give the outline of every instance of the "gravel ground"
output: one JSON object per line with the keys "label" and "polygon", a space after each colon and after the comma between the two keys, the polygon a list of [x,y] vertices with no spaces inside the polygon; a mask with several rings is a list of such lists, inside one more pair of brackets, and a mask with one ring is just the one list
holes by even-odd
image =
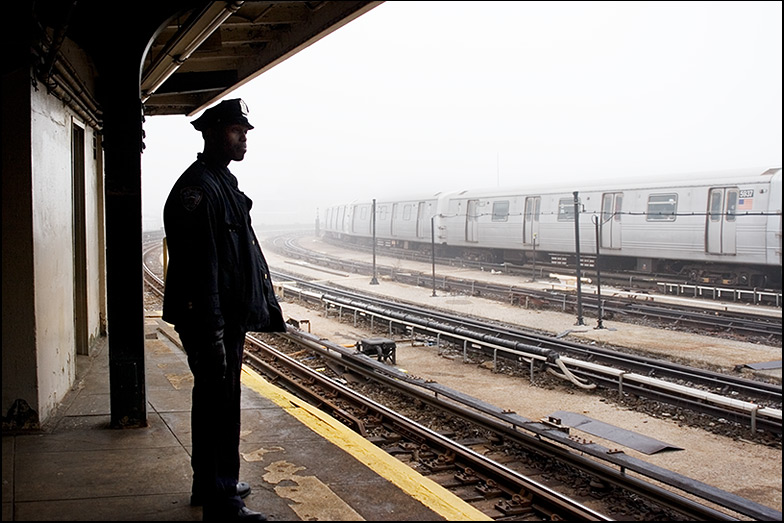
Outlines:
{"label": "gravel ground", "polygon": [[[633,401],[622,402],[561,384],[531,384],[527,378],[492,372],[492,362],[462,362],[462,356],[433,346],[415,346],[397,339],[397,366],[417,376],[435,381],[530,419],[539,419],[559,410],[577,413],[660,440],[683,449],[647,455],[629,448],[620,447],[629,455],[781,511],[781,438],[769,440],[767,446],[752,441],[748,429],[730,431],[730,436],[687,425],[693,420],[675,410],[660,406],[640,412]],[[368,276],[341,276],[309,269],[279,257],[267,249],[265,253],[272,268],[332,281],[344,285],[495,320],[523,325],[554,333],[567,333],[583,342],[590,341],[628,347],[633,350],[716,369],[730,370],[741,364],[781,359],[781,348],[609,321],[604,322],[606,329],[598,330],[588,326],[575,326],[574,315],[548,311],[528,310],[473,297],[444,295],[432,297],[429,289],[404,287],[384,280],[377,286],[370,286]],[[334,316],[325,319],[322,311],[313,311],[285,299],[282,304],[285,316],[300,320],[308,319],[313,333],[337,343],[350,344],[366,337],[380,336],[346,322],[338,322]],[[620,445],[574,429],[571,433],[615,449]],[[780,382],[780,369],[767,375],[770,380]],[[333,251],[335,247],[323,245],[324,251]]]}
{"label": "gravel ground", "polygon": [[[656,416],[635,410],[633,405],[622,404],[597,394],[558,384],[537,385],[522,377],[492,372],[492,363],[463,363],[461,354],[428,346],[397,341],[396,366],[414,375],[434,381],[530,419],[539,419],[560,410],[577,413],[660,440],[685,450],[664,452],[648,455],[575,429],[571,433],[610,448],[622,448],[626,454],[781,511],[781,442],[763,446],[743,438],[743,434],[731,437],[705,431],[701,428],[686,426],[678,413],[664,408]],[[299,305],[285,301],[281,304],[287,317],[309,319],[312,332],[337,343],[350,344],[366,337],[378,336],[346,323],[342,323]]]}
{"label": "gravel ground", "polygon": [[[559,410],[577,413],[660,440],[683,449],[647,455],[621,445],[622,450],[629,455],[781,511],[781,438],[767,439],[767,445],[752,441],[748,429],[727,430],[714,420],[694,427],[689,416],[661,405],[653,407],[585,391],[549,380],[533,384],[525,377],[492,372],[492,362],[473,361],[465,364],[460,353],[397,339],[397,366],[417,376],[429,379],[530,419],[539,419]],[[744,363],[781,360],[781,346],[776,347],[610,321],[604,321],[605,330],[591,328],[591,319],[586,318],[587,326],[575,326],[575,317],[570,314],[519,308],[474,297],[445,295],[432,296],[429,289],[405,287],[382,279],[379,286],[370,286],[368,276],[329,274],[280,257],[267,248],[265,254],[272,268],[423,304],[573,337],[577,340],[627,347],[632,350],[719,370],[731,370]],[[324,315],[287,299],[284,294],[282,305],[285,317],[310,321],[302,327],[334,342],[349,345],[361,339],[380,335]],[[572,433],[610,448],[619,448],[619,444],[573,429]],[[781,383],[781,369],[762,374],[768,380]],[[312,238],[311,243],[328,252],[340,250]],[[379,264],[395,263],[403,269],[403,261],[378,259]]]}

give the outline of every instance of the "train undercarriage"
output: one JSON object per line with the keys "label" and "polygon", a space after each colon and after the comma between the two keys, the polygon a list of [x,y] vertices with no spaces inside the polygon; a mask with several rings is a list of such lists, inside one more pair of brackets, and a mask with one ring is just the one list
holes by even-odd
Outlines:
{"label": "train undercarriage", "polygon": [[[600,270],[616,273],[628,272],[632,273],[676,277],[689,284],[717,286],[727,286],[754,289],[781,289],[781,272],[779,268],[760,266],[748,266],[723,263],[670,260],[622,256],[602,255],[600,259]],[[576,257],[574,253],[557,253],[544,250],[488,249],[458,247],[436,244],[436,257],[458,259],[474,263],[528,265],[533,263],[573,269],[576,265]],[[417,252],[430,257],[431,242],[418,242],[377,239],[378,247],[394,248]],[[586,270],[595,270],[596,252],[581,253],[580,260],[581,267]],[[341,240],[371,247],[373,242],[370,238],[355,238],[344,236]]]}

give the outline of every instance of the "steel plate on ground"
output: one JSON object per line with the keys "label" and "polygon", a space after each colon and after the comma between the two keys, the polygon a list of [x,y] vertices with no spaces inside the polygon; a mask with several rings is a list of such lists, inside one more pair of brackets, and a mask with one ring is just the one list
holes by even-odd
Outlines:
{"label": "steel plate on ground", "polygon": [[588,417],[581,414],[564,411],[557,411],[549,416],[560,419],[562,424],[617,443],[650,455],[665,450],[671,451],[684,449],[644,435],[605,423]]}

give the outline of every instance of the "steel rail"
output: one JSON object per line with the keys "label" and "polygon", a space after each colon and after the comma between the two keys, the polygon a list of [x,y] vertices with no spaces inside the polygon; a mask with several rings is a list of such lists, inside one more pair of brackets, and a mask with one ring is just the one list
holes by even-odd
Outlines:
{"label": "steel rail", "polygon": [[[734,301],[745,301],[744,296],[751,297],[751,302],[757,304],[766,301],[778,307],[782,307],[782,290],[773,288],[767,289],[740,287],[722,287],[715,285],[672,280],[672,275],[659,275],[629,271],[625,273],[602,272],[602,278],[621,286],[651,290],[664,289],[663,294],[690,296],[696,298],[715,300],[731,294]],[[505,262],[498,263],[441,257],[435,257],[436,261],[439,265],[470,268],[481,270],[492,270],[508,274],[532,276],[534,271],[532,267]],[[432,263],[432,256],[418,251],[381,246],[378,247],[389,256],[424,263]],[[563,264],[537,263],[539,277],[544,277],[545,272],[566,273],[574,278],[574,270]],[[341,242],[325,236],[324,241],[337,246],[363,252],[369,251],[370,247],[354,243]],[[304,255],[309,251],[296,243],[296,238],[289,236],[282,236],[272,240],[279,243],[290,242],[292,247]],[[582,258],[588,262],[585,268],[591,271],[596,269],[593,264],[596,257],[592,254],[584,254]],[[670,278],[670,281],[662,281],[663,278]],[[300,236],[308,233],[301,231]]]}
{"label": "steel rail", "polygon": [[[780,520],[782,515],[766,507],[758,506],[748,501],[730,494],[729,497],[723,497],[723,499],[730,499],[730,506],[725,503],[720,503],[721,505],[730,507],[741,508],[740,512],[754,517],[761,520]],[[501,419],[501,425],[496,425],[496,429],[501,433],[506,433],[509,435],[519,435],[518,428],[526,424],[527,420],[523,423],[519,423],[520,418],[513,413],[501,411],[495,407],[489,406],[483,409],[480,404],[479,410],[489,412]],[[621,465],[622,484],[627,488],[639,481],[625,474],[625,470],[634,468],[629,466],[629,461]],[[697,504],[698,510],[705,510],[709,514],[708,519],[735,519],[709,508]],[[344,412],[340,413],[340,408],[331,403],[331,409],[343,415],[338,417],[349,422],[349,426],[353,418],[355,426],[361,429],[362,425],[360,421]],[[325,401],[323,397],[313,394],[304,388],[300,388],[299,393],[306,397],[310,396],[312,402],[317,404]],[[155,283],[162,286],[163,282],[156,274],[148,268],[146,262],[144,265],[145,274]],[[597,470],[594,472],[597,476],[617,484],[617,478],[612,481],[612,477],[615,473],[612,468],[602,474]],[[437,387],[438,391],[436,395],[440,394],[446,396],[451,396],[445,389],[437,385],[431,384],[430,387]],[[587,452],[589,454],[595,454],[595,449],[582,448],[580,452]],[[574,447],[577,444],[569,440],[562,440],[563,444]],[[650,484],[643,482],[643,490],[650,489]],[[667,501],[662,504],[674,508],[679,504],[673,505]],[[152,247],[151,249],[145,250],[145,256],[156,247]],[[533,441],[540,441],[541,434],[537,436]],[[477,408],[477,402],[473,402],[471,408]],[[405,381],[395,378],[399,385]],[[359,355],[369,361],[373,361],[363,355]],[[687,500],[686,507],[693,503]],[[341,360],[341,364],[346,364],[346,360]],[[665,497],[669,495],[668,491],[662,490],[666,493]],[[325,340],[319,340],[319,343],[323,344]],[[316,372],[315,377],[322,378]],[[153,289],[160,294],[160,289]],[[529,421],[526,429],[531,427]],[[746,504],[751,503],[751,508]],[[603,454],[607,455],[606,449]],[[491,426],[492,422],[486,425]],[[511,429],[512,434],[508,434]],[[559,437],[556,432],[555,437]],[[632,490],[640,487],[636,486]],[[252,340],[258,342],[261,340]],[[602,518],[605,516],[598,515]]]}
{"label": "steel rail", "polygon": [[[637,299],[615,296],[602,299],[602,311],[623,316],[637,316],[647,318],[656,318],[660,321],[668,320],[715,330],[724,330],[759,336],[766,336],[772,339],[781,339],[782,333],[781,318],[766,316],[749,317],[748,313],[741,315],[728,311],[672,304],[660,305],[642,305]],[[544,291],[486,282],[448,277],[436,278],[435,283],[432,276],[422,273],[397,271],[387,267],[385,272],[398,281],[422,286],[435,285],[442,289],[459,289],[468,294],[494,295],[509,301],[534,300],[549,303],[553,306],[559,306],[564,310],[572,310],[576,305],[576,296],[572,292]],[[293,238],[281,237],[273,239],[272,245],[289,255],[306,259],[335,268],[357,273],[370,273],[371,267],[368,263],[342,259],[303,248]],[[587,309],[599,311],[599,298],[590,293],[583,293],[583,306]]]}
{"label": "steel rail", "polygon": [[[320,300],[339,309],[347,308],[388,322],[404,326],[412,332],[429,333],[439,341],[447,338],[463,344],[464,356],[469,345],[477,349],[483,348],[490,351],[496,363],[499,355],[508,359],[528,361],[533,369],[534,361],[552,366],[556,354],[569,367],[600,374],[605,377],[605,386],[618,389],[622,394],[624,385],[638,384],[634,392],[663,401],[675,394],[691,399],[689,404],[698,409],[704,404],[709,405],[702,412],[725,417],[739,417],[755,431],[758,427],[781,433],[781,410],[754,403],[730,399],[721,395],[685,387],[675,387],[670,383],[650,376],[662,376],[669,372],[672,376],[678,365],[668,363],[660,367],[658,360],[642,361],[634,356],[627,356],[636,365],[647,365],[644,375],[639,373],[561,356],[559,352],[566,346],[558,339],[529,333],[522,342],[512,336],[499,336],[496,325],[488,328],[485,321],[457,317],[407,304],[399,304],[346,291],[347,296],[340,296],[341,290],[297,278],[289,278],[321,293]],[[756,386],[756,382],[690,368],[684,367],[693,380],[700,376],[709,376],[709,381],[714,388],[718,379],[726,380],[725,384],[740,383],[747,387]],[[780,402],[781,388],[773,386],[773,392]],[[771,385],[761,385],[766,395],[771,393]],[[593,347],[583,346],[585,354],[592,354]],[[684,379],[684,371],[680,371],[674,379]],[[626,358],[625,354],[617,353],[616,358]],[[569,343],[570,351],[579,344]],[[613,385],[607,385],[609,378],[614,378]],[[277,277],[286,280],[278,272]],[[288,292],[297,292],[292,287]]]}
{"label": "steel rail", "polygon": [[[541,513],[549,518],[554,516],[566,521],[572,520],[589,521],[611,521],[611,519],[548,487],[508,468],[412,420],[301,364],[250,334],[248,340],[272,356],[276,362],[283,363],[291,373],[304,377],[312,384],[316,384],[329,395],[344,398],[354,404],[362,405],[364,416],[386,421],[386,425],[403,432],[415,441],[427,442],[428,446],[437,448],[440,455],[454,455],[459,467],[465,470],[469,468],[482,477],[491,479],[504,489],[510,497],[522,493],[534,496],[533,506]],[[253,354],[246,354],[260,372],[273,376],[273,381],[279,385],[286,375]],[[330,406],[336,418],[344,422],[349,418],[352,429],[364,432],[361,421],[346,410],[329,401]],[[316,406],[327,402],[322,395],[308,390],[305,395],[317,397]],[[291,383],[287,380],[286,385],[301,393],[305,387]]]}
{"label": "steel rail", "polygon": [[[736,520],[736,518],[721,512],[630,474],[630,472],[656,480],[682,491],[756,519],[777,521],[782,516],[779,512],[722,490],[590,442],[581,442],[568,437],[568,433],[543,423],[529,420],[438,384],[413,377],[395,368],[376,361],[365,355],[296,329],[291,329],[283,336],[332,360],[337,364],[423,401],[437,408],[482,426],[527,449],[556,459],[603,481],[617,486],[691,518],[711,520]],[[318,381],[319,388],[323,390],[334,381],[316,372],[311,382]],[[277,349],[271,348],[278,360]],[[253,343],[261,341],[253,338]],[[287,364],[298,364],[294,361]]]}
{"label": "steel rail", "polygon": [[534,330],[496,322],[490,324],[488,319],[466,317],[410,303],[393,302],[386,299],[342,288],[338,286],[321,284],[304,278],[275,272],[280,281],[292,282],[300,287],[288,291],[300,293],[304,287],[315,291],[314,298],[320,301],[331,300],[337,307],[356,308],[361,305],[368,312],[378,312],[389,315],[394,319],[413,319],[418,316],[446,324],[457,323],[483,334],[479,338],[489,334],[499,338],[543,348],[549,348],[561,354],[568,354],[593,362],[601,362],[629,371],[634,371],[650,376],[666,377],[673,380],[684,380],[697,383],[708,388],[752,396],[761,400],[782,403],[782,386],[683,365],[664,360],[630,354],[618,350],[586,345],[543,334]]}

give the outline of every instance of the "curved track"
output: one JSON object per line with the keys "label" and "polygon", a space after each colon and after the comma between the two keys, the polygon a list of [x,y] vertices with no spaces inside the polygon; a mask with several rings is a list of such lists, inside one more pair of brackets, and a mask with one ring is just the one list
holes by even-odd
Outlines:
{"label": "curved track", "polygon": [[382,274],[402,283],[436,288],[471,295],[479,295],[511,303],[545,303],[554,308],[571,311],[581,308],[598,317],[600,305],[602,317],[615,319],[634,318],[663,322],[672,327],[686,327],[700,329],[709,332],[727,332],[775,342],[782,340],[782,316],[761,315],[701,306],[676,304],[669,301],[658,301],[648,295],[641,299],[639,294],[631,293],[627,296],[599,296],[589,293],[583,293],[578,297],[577,293],[555,290],[542,290],[448,277],[433,277],[433,275],[408,271],[404,272],[393,268],[375,266],[371,263],[347,260],[306,249],[299,245],[296,237],[280,236],[272,240],[271,246],[283,254],[322,266],[351,273]]}
{"label": "curved track", "polygon": [[[479,481],[488,497],[500,496],[492,505],[494,517],[536,519],[553,519],[606,520],[607,518],[555,493],[529,482],[526,487],[516,482],[516,473],[510,474],[500,465],[469,463],[463,454],[458,454],[459,444],[442,441],[432,445],[431,450],[417,449],[416,456],[427,456],[428,451],[433,453],[428,460],[434,470],[454,469],[453,476],[465,482]],[[572,448],[577,453],[559,448],[560,460],[581,462],[579,457],[598,453],[605,462],[597,465],[595,459],[585,459],[595,464],[583,464],[591,475],[604,481],[622,486],[650,499],[689,518],[720,520],[734,520],[731,516],[657,488],[644,481],[636,480],[626,474],[626,470],[634,470],[635,464],[624,456],[590,448],[584,444],[569,441],[564,437],[560,443]],[[781,518],[779,513],[740,498],[697,485],[687,479],[679,488],[737,512],[762,520]],[[537,423],[529,420],[518,420],[514,414],[503,412],[491,406],[469,401],[468,406],[460,407],[461,411],[477,410],[481,413],[472,415],[490,429],[511,439],[516,433],[531,431]],[[379,376],[387,374],[386,382],[396,382],[407,389],[406,394],[418,394],[430,403],[440,396],[450,399],[445,404],[453,403],[460,393],[450,393],[436,384],[411,383],[389,374],[391,368],[359,354],[360,362],[354,369],[365,368],[365,372]],[[391,421],[386,413],[358,416],[343,409],[343,416],[336,416],[350,426],[362,427],[360,431],[367,430],[367,419],[382,421],[380,425],[388,428],[405,426],[403,421]],[[312,396],[313,402],[319,404],[334,398],[335,392],[317,394],[299,392],[307,396]],[[667,478],[675,478],[675,483],[681,481],[665,471],[653,471],[652,478],[672,484]],[[531,444],[540,444],[543,436],[534,432],[520,439]],[[333,290],[326,303],[332,302],[329,307],[353,307],[357,304],[342,305],[337,303]],[[308,335],[303,335],[305,344],[324,346],[324,340],[306,339]],[[543,352],[530,360],[546,361],[554,359]],[[145,273],[160,284],[160,278],[145,266]],[[348,354],[339,354],[341,365],[348,365]],[[559,431],[549,430],[550,439],[558,440]],[[501,472],[499,476],[492,476],[487,470],[498,468]],[[402,430],[406,437],[411,437],[411,427]],[[369,407],[365,406],[354,412],[367,413]],[[413,441],[422,441],[423,435],[418,434]],[[384,372],[378,371],[378,366],[387,368]],[[444,318],[438,318],[439,326],[444,322]],[[319,384],[316,389],[324,389],[324,384]],[[319,294],[299,289],[303,293]],[[490,330],[501,331],[496,326]],[[271,356],[278,361],[280,356]],[[355,299],[343,297],[351,302]],[[532,345],[530,338],[526,344]],[[305,381],[315,381],[312,377]],[[336,350],[330,347],[327,352]],[[543,430],[553,429],[547,426]]]}
{"label": "curved track", "polygon": [[[532,380],[535,370],[547,366],[555,372],[567,374],[571,372],[578,376],[576,386],[586,386],[589,381],[619,392],[628,392],[744,424],[755,429],[760,428],[781,434],[781,386],[718,373],[588,345],[582,345],[510,326],[487,324],[487,320],[468,318],[413,305],[393,302],[309,281],[289,275],[274,273],[275,278],[295,282],[297,286],[288,289],[292,294],[301,293],[335,310],[341,315],[344,311],[367,321],[387,324],[390,332],[394,330],[431,336],[437,343],[448,342],[462,346],[464,353],[469,347],[491,354],[497,364],[499,358],[521,362],[530,366]],[[734,400],[735,394],[748,400]]]}
{"label": "curved track", "polygon": [[[291,328],[285,337],[331,361],[331,368],[344,368],[425,403],[451,416],[466,420],[496,435],[498,445],[511,443],[548,460],[554,460],[587,475],[600,485],[611,485],[690,519],[707,520],[736,520],[731,516],[683,496],[684,493],[759,520],[777,520],[781,514],[769,508],[592,443],[569,437],[569,432],[542,421],[528,420],[437,384],[409,376],[393,367],[374,361],[365,355]],[[540,518],[601,520],[605,517],[537,482],[533,481],[469,448],[391,411],[338,383],[337,379],[324,376],[323,370],[315,371],[302,365],[263,342],[250,335],[251,352],[256,352],[252,365],[276,383],[330,412],[344,423],[393,454],[412,453],[412,465],[428,474],[438,475],[452,486],[478,485],[479,494],[474,493],[472,501],[496,499],[483,510],[493,518],[536,512]],[[671,489],[661,488],[656,482],[667,484]],[[486,451],[487,440],[480,443]]]}

